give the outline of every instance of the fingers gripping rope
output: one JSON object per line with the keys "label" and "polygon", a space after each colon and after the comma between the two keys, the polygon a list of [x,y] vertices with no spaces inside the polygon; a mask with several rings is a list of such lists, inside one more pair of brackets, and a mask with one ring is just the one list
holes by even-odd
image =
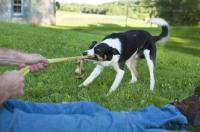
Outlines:
{"label": "fingers gripping rope", "polygon": [[[47,59],[49,62],[50,63],[64,62],[65,61],[76,60],[85,59],[93,57],[94,56],[75,56],[77,57],[73,57],[59,58],[51,59]],[[29,71],[30,73],[30,65],[27,65],[27,66],[23,68],[19,71],[22,77],[23,76],[24,77]]]}

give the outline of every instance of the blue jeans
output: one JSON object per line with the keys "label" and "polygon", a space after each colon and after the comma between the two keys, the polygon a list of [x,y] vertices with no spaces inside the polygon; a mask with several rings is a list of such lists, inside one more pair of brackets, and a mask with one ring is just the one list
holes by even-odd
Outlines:
{"label": "blue jeans", "polygon": [[[169,131],[162,128],[168,128],[169,124],[173,126],[177,125],[182,128],[186,126],[188,122],[185,116],[180,113],[173,105],[168,104],[161,108],[158,108],[152,105],[141,109],[135,112],[123,111],[119,112],[115,111],[110,111],[92,102],[75,102],[58,104],[46,103],[38,103],[26,102],[18,100],[11,99],[6,101],[0,109],[0,132],[97,132],[147,132],[156,132]],[[161,128],[160,126],[165,126]]]}

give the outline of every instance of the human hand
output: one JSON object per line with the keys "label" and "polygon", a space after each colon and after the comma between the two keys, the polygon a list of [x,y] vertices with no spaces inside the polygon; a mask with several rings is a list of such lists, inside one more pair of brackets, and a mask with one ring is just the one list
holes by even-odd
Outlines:
{"label": "human hand", "polygon": [[43,69],[49,65],[49,64],[48,60],[41,55],[39,54],[26,54],[26,56],[23,62],[23,64],[22,62],[19,66],[20,69],[28,65],[30,65],[30,71],[32,72],[36,72]]}
{"label": "human hand", "polygon": [[7,71],[2,75],[0,77],[0,105],[6,100],[10,98],[17,98],[21,96],[24,92],[24,78],[20,75],[19,71],[14,70],[12,71]]}

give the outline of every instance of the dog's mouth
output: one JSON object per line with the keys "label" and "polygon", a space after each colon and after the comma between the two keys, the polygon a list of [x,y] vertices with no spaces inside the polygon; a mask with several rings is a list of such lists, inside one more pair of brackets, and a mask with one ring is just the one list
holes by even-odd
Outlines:
{"label": "dog's mouth", "polygon": [[91,55],[93,56],[87,56],[89,57],[85,59],[87,60],[96,60],[95,55]]}
{"label": "dog's mouth", "polygon": [[88,57],[88,59],[93,60],[95,60],[95,55]]}
{"label": "dog's mouth", "polygon": [[89,57],[88,60],[97,61],[104,61],[104,59],[100,56],[96,54],[94,55]]}

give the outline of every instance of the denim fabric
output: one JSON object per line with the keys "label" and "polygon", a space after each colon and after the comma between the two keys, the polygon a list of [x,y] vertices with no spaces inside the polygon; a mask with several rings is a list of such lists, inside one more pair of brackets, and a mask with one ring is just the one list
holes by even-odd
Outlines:
{"label": "denim fabric", "polygon": [[173,126],[177,125],[180,127],[184,127],[187,125],[187,121],[186,117],[181,114],[173,105],[168,104],[161,108],[158,108],[152,105],[134,112],[123,111],[119,112],[115,111],[110,111],[92,102],[75,102],[58,104],[46,103],[37,103],[27,102],[16,100],[7,100],[0,109],[0,132],[146,132],[162,132],[169,131],[157,127],[159,127],[164,125],[167,130],[169,123]]}

